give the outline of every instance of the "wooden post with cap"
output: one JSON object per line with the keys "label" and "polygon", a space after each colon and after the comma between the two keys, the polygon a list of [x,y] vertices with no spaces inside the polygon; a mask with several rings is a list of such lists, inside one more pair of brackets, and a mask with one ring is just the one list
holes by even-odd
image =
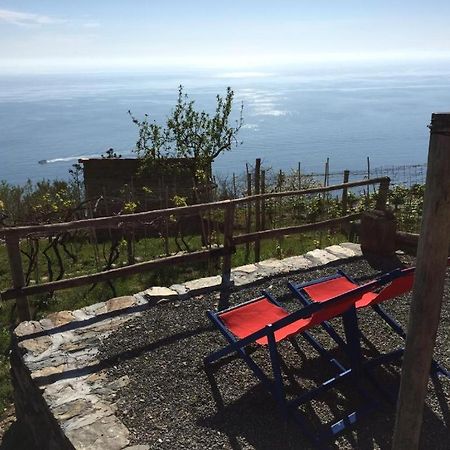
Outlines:
{"label": "wooden post with cap", "polygon": [[424,403],[434,346],[440,317],[450,236],[450,113],[433,113],[430,128],[430,139],[423,215],[417,255],[417,265],[408,325],[407,340],[403,361],[400,391],[398,401],[393,443],[393,450],[413,450],[419,448]]}

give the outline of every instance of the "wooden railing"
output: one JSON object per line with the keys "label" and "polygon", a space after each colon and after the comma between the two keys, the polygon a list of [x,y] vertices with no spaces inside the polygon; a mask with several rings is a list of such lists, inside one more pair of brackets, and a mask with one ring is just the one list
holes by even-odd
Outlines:
{"label": "wooden railing", "polygon": [[[0,236],[5,240],[9,261],[13,287],[0,292],[2,300],[16,299],[19,320],[30,320],[30,314],[27,296],[76,287],[140,273],[153,269],[176,264],[196,262],[215,257],[222,257],[222,287],[223,299],[229,289],[231,276],[231,261],[236,245],[253,242],[284,235],[316,230],[350,222],[359,218],[360,214],[346,214],[341,217],[312,223],[234,235],[235,207],[255,201],[257,206],[267,199],[322,193],[341,190],[343,203],[346,207],[348,189],[363,186],[380,184],[376,208],[385,210],[390,180],[387,176],[330,186],[299,190],[259,194],[236,199],[181,207],[149,211],[138,213],[97,218],[61,223],[0,228]],[[33,285],[26,286],[20,249],[20,240],[29,236],[46,237],[57,233],[85,229],[97,230],[114,227],[121,228],[128,224],[139,224],[157,218],[198,214],[213,210],[224,210],[223,245],[193,252],[178,254],[86,275]]]}

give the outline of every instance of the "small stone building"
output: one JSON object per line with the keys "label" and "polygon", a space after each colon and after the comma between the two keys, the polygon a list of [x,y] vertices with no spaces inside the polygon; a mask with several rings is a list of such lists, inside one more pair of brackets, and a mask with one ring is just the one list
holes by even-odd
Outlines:
{"label": "small stone building", "polygon": [[200,193],[195,197],[194,186],[195,163],[194,159],[180,158],[171,158],[154,162],[151,168],[142,171],[139,158],[83,158],[78,161],[83,167],[86,199],[98,204],[93,213],[94,216],[102,216],[116,214],[123,208],[124,203],[131,202],[137,205],[136,211],[154,210],[174,206],[173,199],[175,195],[186,198],[188,204],[196,203],[200,197],[200,201],[207,201],[209,197]]}

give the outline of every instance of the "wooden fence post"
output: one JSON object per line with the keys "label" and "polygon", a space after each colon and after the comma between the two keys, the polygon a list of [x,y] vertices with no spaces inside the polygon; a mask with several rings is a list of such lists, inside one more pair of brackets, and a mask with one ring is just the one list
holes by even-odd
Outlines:
{"label": "wooden fence post", "polygon": [[418,248],[414,287],[408,325],[407,340],[403,360],[401,381],[393,443],[393,450],[414,450],[419,448],[419,444],[424,402],[426,394],[434,344],[440,317],[450,236],[450,113],[432,114],[424,208]]}
{"label": "wooden fence post", "polygon": [[324,172],[324,181],[323,186],[326,187],[327,185],[328,166],[329,162],[329,158],[328,157],[325,163]]}
{"label": "wooden fence post", "polygon": [[[261,159],[257,157],[255,167],[255,195],[261,194],[260,193],[261,166]],[[261,231],[261,202],[258,198],[255,203],[255,231]],[[261,240],[257,239],[254,244],[255,262],[260,262],[260,241]]]}
{"label": "wooden fence post", "polygon": [[[266,200],[263,198],[261,201],[261,229],[264,230],[266,229]],[[261,194],[265,194],[266,192],[265,178],[266,172],[267,171],[263,170],[261,172]]]}
{"label": "wooden fence post", "polygon": [[229,303],[230,290],[232,285],[231,279],[232,255],[234,250],[233,245],[233,230],[234,226],[235,204],[231,201],[226,207],[224,221],[224,239],[223,244],[225,252],[223,257],[222,274],[221,293],[220,291],[219,309],[224,309],[228,307]]}
{"label": "wooden fence post", "polygon": [[[246,233],[250,233],[251,229],[251,202],[248,202],[247,205],[246,229]],[[252,194],[252,178],[251,173],[247,173],[247,196],[251,196]],[[245,254],[245,261],[249,263],[250,253],[250,243],[246,243]]]}
{"label": "wooden fence post", "polygon": [[[345,186],[343,189],[342,196],[342,213],[345,215],[347,213],[348,205],[348,190]],[[347,184],[349,181],[349,177],[350,171],[348,170],[344,170],[344,174],[343,183]]]}
{"label": "wooden fence post", "polygon": [[[389,190],[390,183],[390,179],[387,177],[386,179],[381,181],[380,183],[377,201],[376,202],[376,209],[379,210],[385,210],[386,208],[387,201]],[[369,185],[368,188],[369,190]]]}
{"label": "wooden fence post", "polygon": [[[20,250],[20,243],[18,235],[8,235],[6,238],[6,244],[9,262],[12,278],[14,288],[21,288],[25,286],[25,281]],[[24,295],[16,297],[16,304],[18,317],[20,321],[30,320],[31,318],[28,300],[26,296]]]}
{"label": "wooden fence post", "polygon": [[[169,237],[169,219],[170,218],[166,217],[162,220],[164,220],[164,250],[167,257],[170,254]],[[168,186],[166,186],[165,189],[165,208],[169,208],[169,199]]]}

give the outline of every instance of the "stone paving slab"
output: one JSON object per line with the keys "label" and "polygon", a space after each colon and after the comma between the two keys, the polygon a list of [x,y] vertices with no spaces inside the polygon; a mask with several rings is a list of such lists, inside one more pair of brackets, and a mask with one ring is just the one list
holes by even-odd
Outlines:
{"label": "stone paving slab", "polygon": [[[128,430],[116,416],[115,393],[129,383],[127,375],[114,382],[106,381],[106,364],[98,359],[98,348],[102,340],[121,327],[126,327],[129,320],[139,315],[150,305],[158,305],[153,300],[163,301],[178,300],[217,289],[221,282],[221,276],[211,276],[168,287],[155,286],[135,295],[115,298],[73,311],[63,311],[51,314],[42,320],[23,322],[14,331],[12,370],[15,388],[17,416],[32,426],[40,421],[34,436],[39,439],[45,436],[46,442],[56,442],[42,447],[50,449],[149,450],[148,446],[134,446],[130,443]],[[310,251],[302,256],[294,256],[281,260],[271,259],[234,268],[231,273],[236,286],[248,285],[263,279],[337,261],[341,259],[360,256],[359,245],[348,243]],[[49,420],[43,425],[45,416]]]}
{"label": "stone paving slab", "polygon": [[324,250],[320,249],[316,249],[306,253],[304,256],[307,259],[311,261],[311,267],[319,266],[328,264],[328,263],[336,261],[341,258],[330,252],[325,249]]}

